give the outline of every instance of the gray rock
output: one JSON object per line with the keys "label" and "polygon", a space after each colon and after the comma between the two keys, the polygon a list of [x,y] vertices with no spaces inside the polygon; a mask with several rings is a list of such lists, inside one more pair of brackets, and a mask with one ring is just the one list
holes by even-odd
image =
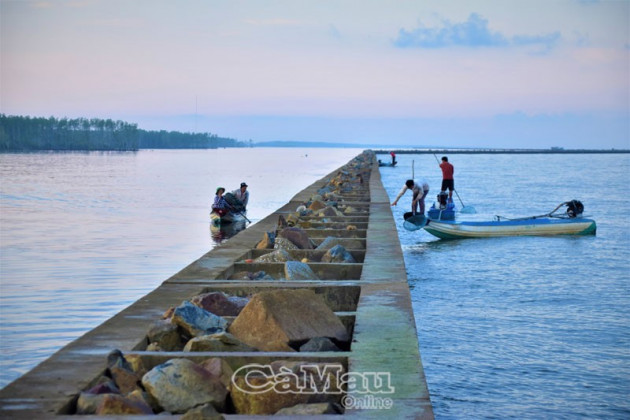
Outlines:
{"label": "gray rock", "polygon": [[342,245],[338,244],[329,249],[322,257],[321,262],[338,263],[356,263],[356,260],[354,258]]}
{"label": "gray rock", "polygon": [[191,300],[191,302],[207,311],[219,316],[237,316],[238,314],[247,303],[249,299],[235,296],[229,296],[221,292],[212,292],[194,296]]}
{"label": "gray rock", "polygon": [[181,420],[217,420],[224,419],[223,415],[218,412],[211,404],[205,404],[201,406],[196,407],[186,412],[181,418]]}
{"label": "gray rock", "polygon": [[277,249],[290,250],[294,250],[299,249],[298,246],[286,238],[282,238],[280,237],[278,238],[277,238],[274,244],[274,248]]}
{"label": "gray rock", "polygon": [[254,262],[259,263],[263,263],[284,262],[289,261],[291,258],[288,252],[284,249],[277,249],[277,250],[261,256],[255,259]]}
{"label": "gray rock", "polygon": [[343,246],[347,249],[363,249],[362,243],[358,240],[351,240],[345,239],[329,236],[322,241],[316,248],[318,250],[326,250],[330,249],[336,245],[345,243],[347,245]]}
{"label": "gray rock", "polygon": [[172,320],[176,324],[193,337],[201,335],[206,335],[223,331],[227,328],[227,321],[221,317],[213,314],[185,300],[180,306],[176,308]]}
{"label": "gray rock", "polygon": [[220,380],[202,367],[187,359],[171,359],[165,363],[157,366],[142,377],[142,383],[149,394],[161,408],[172,413],[184,413],[197,406],[209,403],[219,410],[223,408],[227,394],[227,390]]}
{"label": "gray rock", "polygon": [[318,276],[314,273],[308,264],[297,261],[287,261],[285,264],[285,276],[286,280],[319,280]]}
{"label": "gray rock", "polygon": [[325,337],[316,337],[303,344],[299,349],[300,352],[322,352],[329,351],[338,352],[342,350],[333,343],[329,338]]}
{"label": "gray rock", "polygon": [[143,401],[140,401],[136,399],[127,398],[121,395],[115,394],[103,394],[103,398],[100,402],[96,410],[95,414],[100,416],[111,415],[154,415],[152,408]]}
{"label": "gray rock", "polygon": [[165,351],[174,351],[181,350],[182,345],[177,325],[172,323],[170,319],[168,320],[159,320],[153,323],[148,332],[147,337],[150,343],[154,343]]}
{"label": "gray rock", "polygon": [[200,352],[204,351],[211,352],[234,352],[245,351],[243,352],[257,351],[256,349],[245,344],[231,334],[224,332],[215,334],[195,337],[188,341],[184,349],[185,352]]}
{"label": "gray rock", "polygon": [[274,247],[275,235],[276,237],[275,232],[266,232],[264,235],[262,240],[256,245],[256,249],[270,249]]}
{"label": "gray rock", "polygon": [[294,244],[300,249],[313,249],[311,242],[306,232],[302,229],[298,227],[287,227],[281,231],[278,235],[279,238],[286,238]]}
{"label": "gray rock", "polygon": [[323,209],[317,212],[317,215],[322,216],[330,216],[328,217],[335,216],[343,216],[343,213],[342,213],[333,207],[329,206],[328,206]]}
{"label": "gray rock", "polygon": [[97,408],[106,395],[110,394],[93,394],[85,392],[80,393],[77,401],[76,414],[95,414]]}

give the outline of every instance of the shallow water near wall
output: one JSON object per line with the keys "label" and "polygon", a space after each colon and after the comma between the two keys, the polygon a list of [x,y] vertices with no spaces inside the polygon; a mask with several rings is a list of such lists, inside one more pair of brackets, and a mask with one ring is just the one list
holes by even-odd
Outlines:
{"label": "shallow water near wall", "polygon": [[[462,201],[454,197],[459,208],[464,204],[476,208],[477,214],[457,214],[460,220],[491,220],[496,215],[515,217],[545,214],[564,201],[579,199],[585,204],[585,214],[597,220],[597,236],[573,237],[522,237],[456,240],[439,240],[425,231],[409,232],[402,227],[402,215],[410,206],[410,192],[393,208],[403,249],[412,296],[422,358],[436,418],[443,419],[479,418],[630,418],[630,303],[630,186],[628,182],[630,159],[627,155],[450,155],[449,159],[455,167],[455,184]],[[380,168],[385,187],[392,200],[413,172],[417,179],[426,178],[432,188],[427,198],[429,206],[439,191],[441,174],[433,155],[400,155],[398,168]]]}

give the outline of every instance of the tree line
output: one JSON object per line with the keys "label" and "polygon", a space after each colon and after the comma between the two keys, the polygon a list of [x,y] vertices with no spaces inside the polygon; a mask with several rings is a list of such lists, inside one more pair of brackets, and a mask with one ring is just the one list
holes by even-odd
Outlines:
{"label": "tree line", "polygon": [[8,116],[0,113],[0,151],[29,151],[42,150],[65,151],[75,150],[100,151],[131,151],[148,148],[161,149],[178,149],[195,148],[202,149],[224,147],[243,147],[247,144],[234,139],[221,137],[210,133],[185,133],[173,131],[150,131],[138,129],[136,124],[108,119],[95,119],[79,118],[75,119],[50,117]]}

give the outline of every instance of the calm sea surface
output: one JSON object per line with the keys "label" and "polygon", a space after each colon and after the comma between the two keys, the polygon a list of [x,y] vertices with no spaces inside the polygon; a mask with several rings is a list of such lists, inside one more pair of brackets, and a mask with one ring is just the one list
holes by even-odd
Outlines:
{"label": "calm sea surface", "polygon": [[219,241],[210,230],[209,211],[217,186],[223,186],[229,191],[237,189],[242,181],[249,183],[250,197],[247,216],[254,223],[285,204],[299,191],[347,162],[362,151],[358,149],[257,149],[180,150],[145,150],[134,153],[61,153],[0,154],[0,388],[5,386],[68,343],[103,322],[158,286],[165,280],[207,252]]}
{"label": "calm sea surface", "polygon": [[[588,155],[452,155],[448,158],[455,167],[455,186],[464,204],[478,210],[476,215],[457,215],[462,220],[490,220],[496,215],[512,217],[546,214],[564,201],[579,199],[585,206],[585,213],[598,222],[597,236],[583,237],[524,237],[441,241],[424,231],[408,232],[402,227],[402,213],[409,210],[411,198],[409,193],[393,208],[404,253],[424,367],[436,417],[440,419],[478,419],[483,418],[574,419],[579,418],[630,419],[630,222],[630,155]],[[441,173],[433,155],[400,155],[398,168],[380,168],[384,184],[392,200],[413,171],[417,179],[424,177],[430,184],[429,203],[434,202],[441,182]]]}
{"label": "calm sea surface", "polygon": [[[476,215],[457,215],[462,219],[488,220],[497,215],[519,217],[546,213],[565,200],[580,199],[599,226],[595,237],[514,238],[442,241],[423,231],[409,232],[402,229],[402,213],[408,210],[411,197],[406,195],[393,210],[404,252],[422,356],[437,419],[504,418],[630,418],[630,167],[630,155],[452,155],[458,192],[465,205],[476,207]],[[205,151],[142,151],[133,153],[37,154],[0,155],[0,288],[0,386],[4,386],[66,344],[115,314],[212,248],[219,239],[210,233],[208,210],[217,185],[235,190],[242,180],[250,184],[251,196],[248,217],[256,222],[286,203],[294,194],[359,154],[358,149],[222,149]],[[381,168],[384,186],[392,199],[412,173],[428,180],[432,188],[427,201],[432,203],[442,178],[433,155],[400,155],[397,168]]]}

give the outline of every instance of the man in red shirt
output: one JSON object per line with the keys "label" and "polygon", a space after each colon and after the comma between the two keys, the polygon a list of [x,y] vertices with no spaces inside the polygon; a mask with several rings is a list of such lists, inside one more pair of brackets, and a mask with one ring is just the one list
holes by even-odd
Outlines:
{"label": "man in red shirt", "polygon": [[452,196],[454,189],[454,180],[453,176],[454,172],[454,166],[448,162],[448,157],[444,156],[440,159],[443,161],[439,165],[441,169],[443,174],[443,178],[441,186],[441,191],[443,192],[449,189],[449,201],[452,201]]}

